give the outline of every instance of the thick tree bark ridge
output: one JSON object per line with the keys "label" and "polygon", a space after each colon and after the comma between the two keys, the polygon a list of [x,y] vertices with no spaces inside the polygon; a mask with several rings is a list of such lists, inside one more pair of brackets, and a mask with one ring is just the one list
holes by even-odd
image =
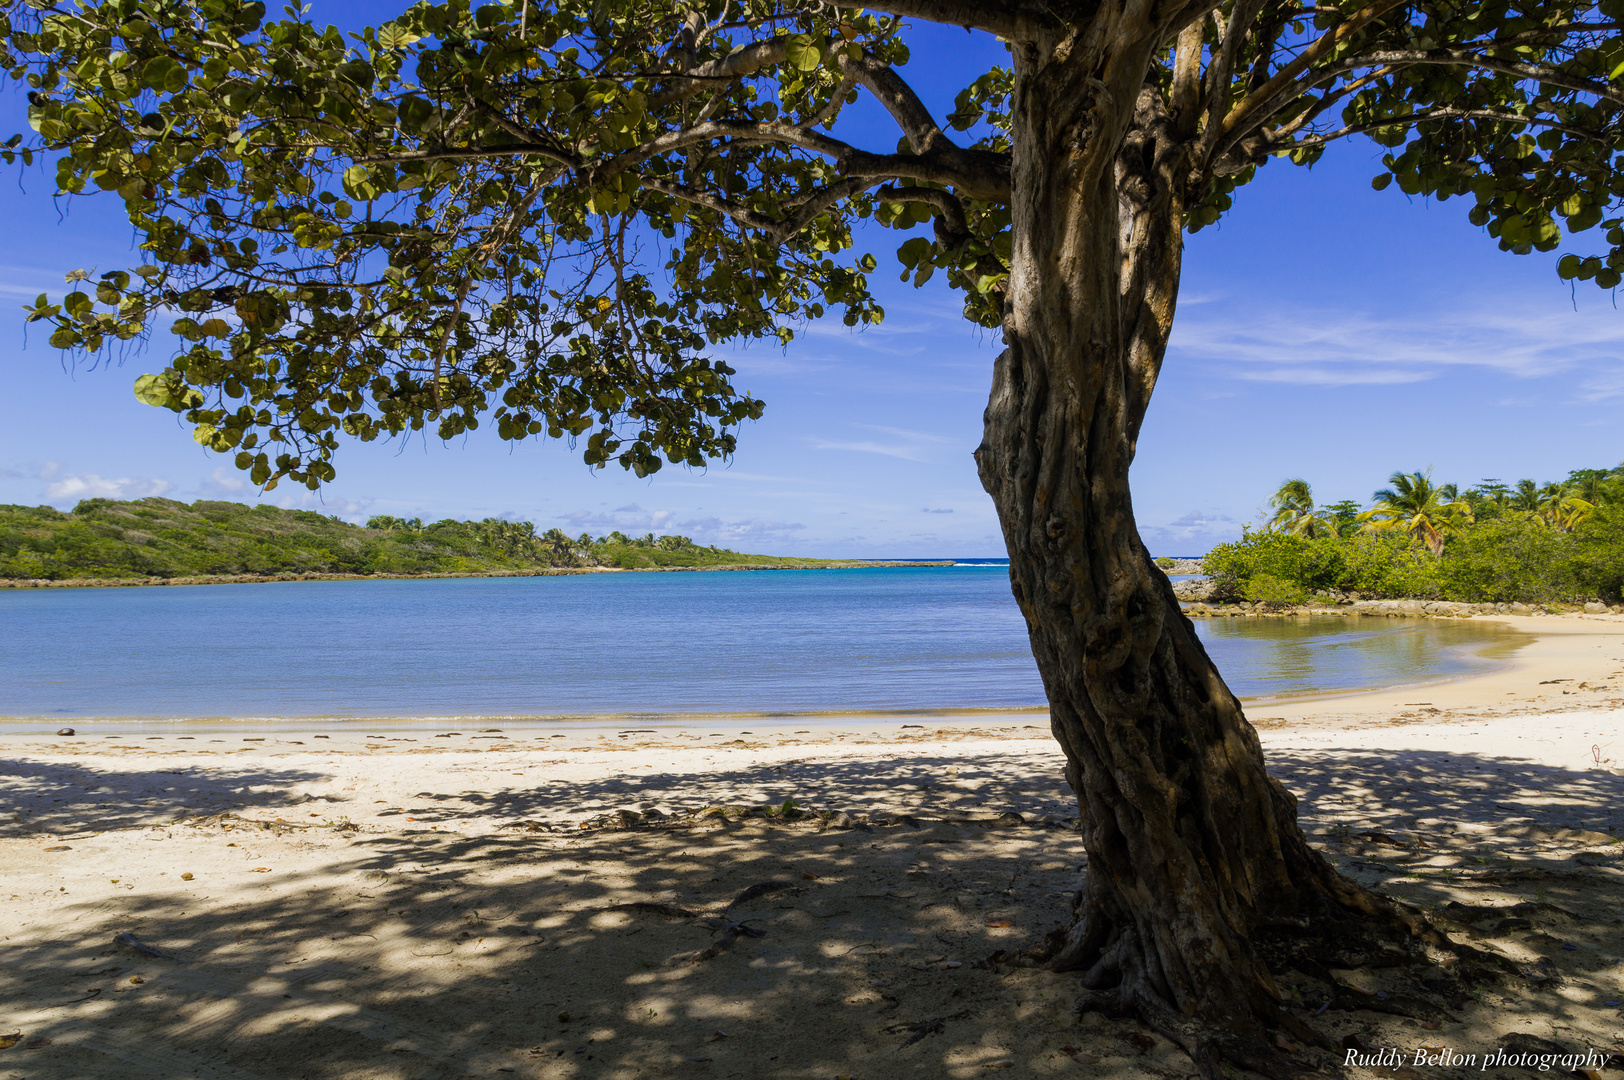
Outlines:
{"label": "thick tree bark ridge", "polygon": [[[1273,927],[1290,927],[1298,968],[1449,947],[1424,921],[1343,878],[1310,846],[1297,823],[1295,798],[1266,773],[1259,741],[1136,533],[1128,481],[1137,435],[1165,350],[1179,277],[1189,118],[1170,111],[1156,82],[1144,80],[1151,46],[1168,34],[1129,0],[1118,0],[1076,33],[1015,47],[1012,273],[1005,299],[1005,351],[998,360],[977,461],[983,483],[995,502],[1009,551],[1012,589],[1025,617],[1078,804],[1090,864],[1073,925],[1045,958],[1052,967],[1080,973],[1086,1007],[1137,1015],[1185,1047],[1205,1075],[1219,1078],[1221,1059],[1280,1078],[1310,1071],[1270,1044],[1269,1029],[1330,1046],[1279,1006],[1279,989],[1258,947]],[[1138,31],[1144,55],[1123,47]]]}

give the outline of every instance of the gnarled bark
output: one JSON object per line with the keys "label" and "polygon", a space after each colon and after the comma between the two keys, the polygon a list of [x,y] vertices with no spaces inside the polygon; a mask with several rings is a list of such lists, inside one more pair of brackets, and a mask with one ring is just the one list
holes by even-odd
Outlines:
{"label": "gnarled bark", "polygon": [[[1132,10],[1097,15],[1087,34],[1015,48],[1013,270],[1005,298],[1006,350],[997,362],[977,466],[996,505],[1010,555],[1012,589],[1025,618],[1078,804],[1090,864],[1073,925],[1049,960],[1058,968],[1077,971],[1094,1007],[1136,1014],[1185,1046],[1205,1074],[1218,1078],[1220,1058],[1278,1077],[1307,1071],[1268,1042],[1270,1028],[1326,1044],[1278,1007],[1278,990],[1256,943],[1269,926],[1289,925],[1323,940],[1385,941],[1402,953],[1421,923],[1343,878],[1308,844],[1297,823],[1295,799],[1266,773],[1258,737],[1211,662],[1136,532],[1128,481],[1137,436],[1165,349],[1179,278],[1187,128],[1128,56]],[[1091,52],[1096,37],[1112,47]]]}

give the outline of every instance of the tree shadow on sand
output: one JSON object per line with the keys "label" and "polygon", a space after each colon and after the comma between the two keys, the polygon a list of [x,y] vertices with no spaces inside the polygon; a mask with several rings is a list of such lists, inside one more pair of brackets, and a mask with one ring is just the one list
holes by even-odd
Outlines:
{"label": "tree shadow on sand", "polygon": [[28,830],[47,834],[66,835],[171,823],[181,817],[203,816],[253,808],[286,809],[308,802],[335,802],[333,798],[314,795],[298,788],[330,779],[328,773],[238,763],[164,770],[99,768],[70,760],[0,759],[0,784],[5,792],[5,808]]}
{"label": "tree shadow on sand", "polygon": [[[832,792],[857,816],[882,817],[900,805],[920,822],[834,830],[815,820],[684,818],[654,827],[528,831],[522,822],[555,812],[564,791],[466,792],[440,803],[445,820],[355,836],[320,827],[179,826],[132,856],[114,835],[81,842],[55,857],[31,853],[10,879],[27,921],[10,929],[0,983],[6,1028],[51,1045],[5,1052],[30,1078],[97,1076],[435,1079],[469,1074],[559,1078],[981,1076],[1005,1066],[1023,1077],[1076,1073],[1075,1053],[1102,1073],[1187,1076],[1189,1060],[1133,1023],[1074,1015],[1074,979],[985,961],[995,953],[1033,945],[1064,919],[1086,863],[1074,830],[946,819],[1029,800],[1055,802],[1055,778],[1031,772],[1040,758],[955,762],[977,788],[934,791],[942,763],[879,754],[869,759],[801,763],[791,779],[768,767],[731,769],[697,784],[703,791]],[[1370,992],[1429,998],[1452,1016],[1437,1033],[1385,1012],[1319,1009],[1313,981],[1287,972],[1281,985],[1299,987],[1301,1016],[1336,1039],[1359,1030],[1386,1044],[1483,1042],[1516,1030],[1599,1047],[1611,1042],[1619,949],[1617,848],[1593,822],[1622,802],[1624,779],[1486,758],[1290,751],[1273,754],[1275,773],[1302,796],[1304,824],[1350,874],[1418,903],[1543,904],[1525,928],[1472,938],[1527,967],[1451,1005],[1402,967],[1352,975]],[[232,790],[291,796],[309,776],[265,770],[231,779]],[[696,778],[655,773],[634,786],[673,802]],[[573,806],[627,795],[608,780],[575,786]],[[164,960],[113,943],[121,932],[174,956]],[[497,828],[451,832],[464,807]],[[54,810],[66,830],[77,803]]]}

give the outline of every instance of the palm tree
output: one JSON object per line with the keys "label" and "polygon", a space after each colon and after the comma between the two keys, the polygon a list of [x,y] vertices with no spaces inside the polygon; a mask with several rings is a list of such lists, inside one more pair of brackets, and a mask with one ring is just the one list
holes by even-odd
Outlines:
{"label": "palm tree", "polygon": [[1518,481],[1507,500],[1510,508],[1527,513],[1539,513],[1541,501],[1539,486],[1532,479],[1523,479]]}
{"label": "palm tree", "polygon": [[1579,497],[1577,491],[1581,485],[1570,483],[1549,483],[1539,490],[1540,503],[1538,513],[1546,522],[1563,531],[1569,531],[1595,509],[1596,502]]}
{"label": "palm tree", "polygon": [[1334,535],[1335,529],[1322,513],[1316,510],[1310,485],[1302,478],[1286,480],[1270,498],[1268,504],[1275,512],[1267,527],[1307,538]]}
{"label": "palm tree", "polygon": [[1403,531],[1424,542],[1435,555],[1441,554],[1446,535],[1457,532],[1471,519],[1471,509],[1466,502],[1452,497],[1455,490],[1453,485],[1437,485],[1432,482],[1430,469],[1425,473],[1394,473],[1389,477],[1390,488],[1377,491],[1373,496],[1373,508],[1359,516],[1370,531]]}
{"label": "palm tree", "polygon": [[1571,471],[1566,486],[1570,495],[1588,503],[1593,507],[1617,501],[1620,495],[1620,475],[1618,470],[1582,469]]}

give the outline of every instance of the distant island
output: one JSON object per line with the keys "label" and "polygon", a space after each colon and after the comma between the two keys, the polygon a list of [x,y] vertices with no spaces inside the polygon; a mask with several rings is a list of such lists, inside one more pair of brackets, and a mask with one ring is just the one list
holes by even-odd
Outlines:
{"label": "distant island", "polygon": [[633,538],[616,531],[596,539],[585,533],[573,539],[557,528],[538,533],[533,523],[501,519],[424,521],[380,515],[359,526],[319,512],[205,500],[188,504],[161,498],[124,501],[86,499],[66,513],[47,506],[0,505],[0,587],[117,584],[171,584],[343,577],[502,576],[617,570],[694,570],[828,568],[885,565],[933,565],[926,563],[821,560],[754,555],[696,543],[684,536],[651,534]]}

